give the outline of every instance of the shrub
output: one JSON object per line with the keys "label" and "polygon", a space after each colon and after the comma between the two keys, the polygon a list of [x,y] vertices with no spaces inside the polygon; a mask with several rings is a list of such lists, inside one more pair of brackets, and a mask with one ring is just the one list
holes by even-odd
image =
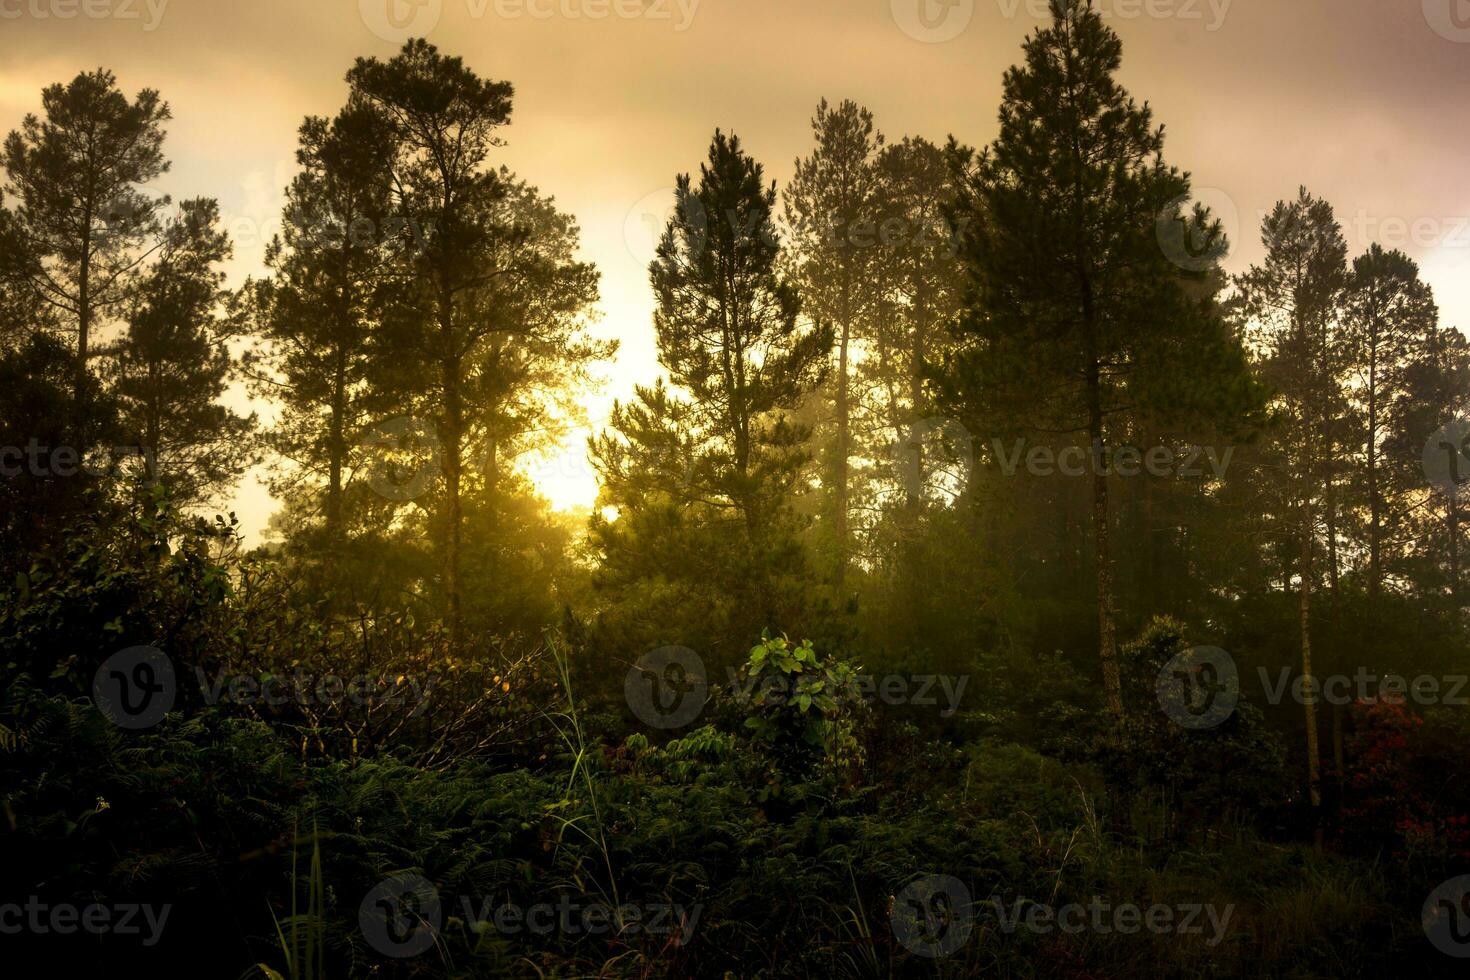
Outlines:
{"label": "shrub", "polygon": [[821,772],[847,777],[863,763],[861,745],[857,736],[858,720],[865,710],[857,667],[841,660],[822,661],[808,640],[793,647],[785,637],[763,636],[737,675],[737,685],[747,713],[744,725],[785,775],[801,776]]}

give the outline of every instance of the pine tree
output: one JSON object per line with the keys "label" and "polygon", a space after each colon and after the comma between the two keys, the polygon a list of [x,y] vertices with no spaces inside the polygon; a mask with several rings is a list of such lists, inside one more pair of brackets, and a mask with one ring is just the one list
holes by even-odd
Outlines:
{"label": "pine tree", "polygon": [[257,309],[262,343],[251,359],[259,392],[279,399],[282,408],[269,440],[290,466],[277,471],[271,486],[278,495],[290,495],[305,476],[324,482],[320,507],[328,540],[339,543],[344,533],[344,498],[347,480],[356,461],[353,448],[385,400],[372,385],[373,336],[395,284],[393,259],[401,248],[411,248],[417,231],[391,213],[392,131],[385,116],[361,101],[349,104],[332,120],[309,116],[300,128],[297,158],[302,169],[287,190],[281,233],[265,255],[273,276],[258,284]]}
{"label": "pine tree", "polygon": [[875,131],[871,112],[846,99],[834,109],[823,98],[811,123],[817,145],[809,157],[796,161],[793,179],[783,193],[786,221],[790,229],[791,282],[799,291],[806,314],[835,327],[837,368],[832,379],[835,438],[831,462],[833,533],[835,540],[835,582],[840,589],[850,561],[850,461],[853,454],[853,399],[851,390],[853,351],[875,311],[878,295],[873,285],[879,272],[878,181],[874,157],[884,143],[882,134]]}
{"label": "pine tree", "polygon": [[693,397],[695,426],[706,441],[699,478],[715,485],[741,518],[753,544],[769,526],[804,457],[804,434],[792,427],[786,415],[823,380],[834,334],[830,325],[804,330],[798,326],[799,295],[777,272],[781,245],[772,219],[776,194],[774,182],[764,187],[762,167],[743,152],[737,137],[716,132],[696,191],[688,174],[677,178],[678,203],[649,272],[657,303],[654,317],[660,360],[673,383]]}
{"label": "pine tree", "polygon": [[1107,449],[1111,434],[1131,419],[1238,413],[1253,396],[1239,351],[1215,312],[1212,298],[1186,288],[1207,273],[1172,261],[1157,232],[1162,222],[1182,222],[1204,256],[1216,257],[1224,244],[1220,228],[1202,209],[1180,212],[1189,190],[1189,176],[1163,163],[1163,128],[1155,128],[1149,106],[1136,103],[1114,78],[1121,61],[1121,42],[1084,0],[1051,0],[1053,22],[1025,42],[1025,64],[1006,72],[997,141],[978,155],[955,144],[949,151],[960,187],[955,216],[966,224],[962,250],[972,308],[959,325],[968,348],[954,359],[949,385],[975,414],[982,403],[1035,431],[1079,434],[1092,449],[1091,517],[1099,649],[1107,708],[1116,724],[1124,714],[1117,655]]}
{"label": "pine tree", "polygon": [[173,500],[184,505],[202,503],[231,488],[255,458],[252,443],[255,415],[243,416],[220,402],[236,367],[227,345],[229,330],[219,315],[224,274],[216,267],[230,256],[228,236],[217,228],[220,213],[215,200],[199,199],[182,202],[178,217],[167,226],[156,258],[132,294],[127,333],[120,344],[113,371],[113,389],[122,406],[124,423],[147,452],[159,478],[170,490]]}
{"label": "pine tree", "polygon": [[591,382],[591,365],[613,353],[614,345],[592,339],[585,330],[598,295],[597,268],[577,260],[580,229],[550,198],[488,159],[510,114],[512,86],[480,78],[459,59],[442,55],[431,44],[415,39],[387,63],[361,58],[347,77],[355,95],[387,119],[391,138],[392,211],[408,227],[391,259],[393,283],[372,341],[371,383],[403,413],[433,419],[442,481],[424,502],[424,526],[441,547],[446,617],[456,646],[464,642],[465,517],[470,508],[484,533],[477,545],[481,574],[498,578],[501,556],[522,546],[513,536],[515,518],[529,509],[501,495],[523,492],[509,466],[518,455],[542,451],[574,423],[580,410],[571,393]]}
{"label": "pine tree", "polygon": [[1382,455],[1386,465],[1404,466],[1410,470],[1401,477],[1406,496],[1387,524],[1409,540],[1403,549],[1393,548],[1421,603],[1448,597],[1453,619],[1462,616],[1467,599],[1462,584],[1467,525],[1465,518],[1466,487],[1470,485],[1470,472],[1457,473],[1464,481],[1451,492],[1449,486],[1425,487],[1424,452],[1445,450],[1429,442],[1451,423],[1470,418],[1470,343],[1458,329],[1441,326],[1425,335],[1420,353],[1403,370],[1403,390],[1385,428]]}
{"label": "pine tree", "polygon": [[1273,482],[1281,495],[1273,511],[1296,516],[1286,525],[1297,549],[1298,632],[1304,685],[1309,795],[1314,814],[1322,807],[1317,707],[1310,686],[1313,682],[1313,596],[1318,574],[1314,565],[1319,515],[1324,519],[1333,597],[1336,591],[1336,503],[1334,493],[1347,408],[1341,380],[1345,367],[1339,312],[1346,277],[1346,244],[1330,205],[1301,189],[1296,201],[1278,203],[1261,227],[1267,257],[1237,280],[1245,313],[1257,327],[1256,345],[1263,351],[1262,376],[1276,391],[1272,454],[1279,469]]}
{"label": "pine tree", "polygon": [[100,69],[78,74],[68,85],[52,84],[42,92],[43,117],[27,114],[20,129],[10,133],[3,146],[8,193],[19,200],[15,216],[26,257],[22,270],[36,294],[76,334],[78,393],[83,385],[98,325],[121,310],[134,274],[148,254],[144,244],[159,231],[158,213],[169,199],[148,197],[140,188],[169,169],[162,153],[163,126],[171,114],[155,90],[143,89],[131,102],[117,89],[113,73]]}
{"label": "pine tree", "polygon": [[776,187],[763,184],[762,167],[744,153],[737,138],[717,131],[696,187],[688,174],[678,177],[675,209],[650,268],[660,360],[672,384],[638,388],[633,402],[616,406],[608,430],[592,442],[592,456],[603,482],[603,503],[618,510],[616,521],[593,517],[592,540],[602,558],[602,590],[642,609],[685,609],[653,623],[677,623],[703,630],[703,641],[728,652],[744,649],[765,626],[778,627],[800,615],[804,563],[791,504],[808,461],[806,428],[794,422],[790,414],[821,385],[834,339],[831,327],[799,327],[797,293],[779,274],[781,243],[772,222]]}
{"label": "pine tree", "polygon": [[53,308],[42,301],[34,286],[40,274],[27,252],[24,235],[14,214],[0,203],[0,344],[12,349],[24,343],[31,333],[42,330],[54,330],[57,326]]}
{"label": "pine tree", "polygon": [[952,484],[966,476],[955,471],[949,480],[931,480],[951,455],[963,462],[973,451],[963,431],[934,422],[927,388],[931,375],[948,351],[951,328],[962,304],[963,275],[957,257],[958,230],[952,227],[949,214],[955,203],[955,183],[942,149],[923,138],[907,138],[883,148],[876,162],[880,185],[879,223],[882,257],[880,298],[870,336],[871,354],[858,369],[873,417],[869,456],[887,459],[896,472],[890,474],[890,484],[901,488],[904,504],[910,507],[932,495],[934,482]]}
{"label": "pine tree", "polygon": [[1418,482],[1415,472],[1417,461],[1411,456],[1397,460],[1384,456],[1383,445],[1390,432],[1400,426],[1412,395],[1407,389],[1407,375],[1413,364],[1430,355],[1431,335],[1438,327],[1438,311],[1430,287],[1420,279],[1417,265],[1400,251],[1386,251],[1376,243],[1354,261],[1344,297],[1343,335],[1351,372],[1351,398],[1361,435],[1353,443],[1363,448],[1357,478],[1368,509],[1367,543],[1369,558],[1368,583],[1369,615],[1376,615],[1384,578],[1384,527],[1397,525],[1404,515],[1403,499]]}
{"label": "pine tree", "polygon": [[402,256],[406,272],[412,278],[414,294],[401,305],[391,342],[402,359],[403,384],[429,395],[445,491],[444,565],[447,617],[456,648],[463,639],[461,561],[463,527],[462,496],[466,473],[466,433],[469,411],[467,384],[475,356],[493,326],[483,318],[470,316],[468,297],[503,273],[491,256],[498,239],[522,233],[504,225],[497,204],[506,193],[499,172],[486,166],[490,151],[501,144],[496,131],[509,121],[513,88],[508,82],[481,79],[458,58],[445,56],[423,39],[413,39],[390,61],[361,57],[347,76],[353,93],[383,112],[391,124],[394,141],[393,180],[397,198],[394,208],[423,235],[422,244]]}
{"label": "pine tree", "polygon": [[615,355],[617,342],[594,339],[587,331],[599,293],[599,273],[593,265],[576,260],[581,231],[573,218],[557,209],[555,201],[503,168],[499,176],[506,193],[497,205],[502,223],[518,232],[498,239],[489,260],[498,273],[490,283],[468,296],[469,317],[488,328],[471,358],[466,383],[468,411],[464,435],[467,457],[476,461],[474,488],[479,512],[494,544],[488,549],[487,574],[497,576],[498,558],[503,552],[511,562],[520,543],[501,526],[502,507],[511,515],[525,506],[505,498],[521,491],[511,471],[515,461],[544,454],[558,445],[572,426],[586,419],[579,396],[597,387],[593,366]]}

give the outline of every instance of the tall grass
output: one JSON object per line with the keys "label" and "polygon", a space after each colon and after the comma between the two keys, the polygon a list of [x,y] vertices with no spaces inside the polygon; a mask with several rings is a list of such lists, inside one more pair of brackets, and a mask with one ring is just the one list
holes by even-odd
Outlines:
{"label": "tall grass", "polygon": [[290,913],[283,922],[267,903],[285,965],[284,974],[265,963],[258,963],[246,976],[256,973],[270,980],[326,980],[325,903],[325,889],[321,858],[320,836],[314,819],[310,863],[305,881],[306,905],[304,910],[299,907],[299,857],[301,838],[293,831],[292,864],[290,882]]}

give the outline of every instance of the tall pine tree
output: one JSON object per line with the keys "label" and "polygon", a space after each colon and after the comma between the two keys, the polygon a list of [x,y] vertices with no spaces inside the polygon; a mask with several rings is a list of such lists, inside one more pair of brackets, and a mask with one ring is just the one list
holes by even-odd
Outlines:
{"label": "tall pine tree", "polygon": [[593,517],[593,542],[603,557],[603,587],[624,600],[659,599],[673,589],[720,609],[699,619],[720,621],[704,638],[727,652],[744,649],[765,625],[783,629],[797,613],[804,564],[790,505],[808,459],[807,432],[790,415],[823,381],[833,343],[831,326],[801,327],[797,292],[778,273],[781,245],[772,217],[777,192],[735,137],[716,132],[696,187],[688,174],[678,177],[675,209],[650,267],[659,355],[674,390],[661,384],[638,389],[634,402],[616,406],[609,429],[593,442],[593,459],[603,479],[603,503],[619,510],[616,521]]}
{"label": "tall pine tree", "polygon": [[979,155],[954,145],[950,152],[961,181],[956,216],[966,224],[963,253],[973,305],[960,327],[971,347],[954,361],[953,389],[972,404],[986,402],[1036,432],[1073,433],[1085,439],[1092,453],[1091,516],[1098,643],[1107,708],[1116,723],[1124,713],[1117,655],[1107,447],[1112,433],[1140,415],[1164,419],[1195,413],[1230,415],[1250,400],[1251,390],[1237,346],[1215,314],[1212,298],[1188,291],[1186,281],[1203,275],[1173,262],[1157,235],[1161,217],[1178,219],[1207,252],[1220,248],[1221,229],[1202,210],[1180,215],[1190,179],[1162,161],[1163,129],[1155,127],[1149,105],[1136,103],[1114,78],[1121,61],[1121,42],[1085,0],[1051,0],[1052,25],[1036,32],[1025,44],[1025,64],[1006,72],[998,138]]}

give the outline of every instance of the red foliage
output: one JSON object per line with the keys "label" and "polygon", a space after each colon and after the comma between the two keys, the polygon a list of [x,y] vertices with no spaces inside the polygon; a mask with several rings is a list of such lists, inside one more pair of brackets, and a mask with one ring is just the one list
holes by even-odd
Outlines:
{"label": "red foliage", "polygon": [[1410,710],[1401,699],[1354,703],[1351,714],[1353,733],[1347,744],[1348,776],[1339,834],[1350,845],[1388,848],[1398,859],[1420,854],[1470,859],[1470,817],[1463,798],[1452,787],[1455,771],[1463,766],[1463,746],[1458,738]]}

